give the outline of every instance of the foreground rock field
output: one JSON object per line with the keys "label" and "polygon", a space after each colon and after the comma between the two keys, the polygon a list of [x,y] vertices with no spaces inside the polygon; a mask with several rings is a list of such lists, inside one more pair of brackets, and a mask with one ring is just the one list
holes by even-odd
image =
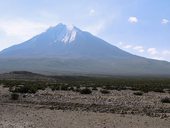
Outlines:
{"label": "foreground rock field", "polygon": [[95,128],[124,128],[126,125],[126,128],[169,128],[170,124],[170,104],[161,102],[161,98],[170,97],[170,93],[164,93],[152,92],[144,93],[142,96],[134,95],[134,91],[129,90],[125,90],[119,91],[113,90],[108,94],[103,94],[99,91],[95,91],[91,94],[84,95],[77,92],[69,91],[51,91],[49,88],[43,91],[41,90],[34,94],[20,94],[19,99],[15,101],[10,99],[11,95],[7,88],[0,87],[0,128],[22,128],[26,127],[35,128]]}

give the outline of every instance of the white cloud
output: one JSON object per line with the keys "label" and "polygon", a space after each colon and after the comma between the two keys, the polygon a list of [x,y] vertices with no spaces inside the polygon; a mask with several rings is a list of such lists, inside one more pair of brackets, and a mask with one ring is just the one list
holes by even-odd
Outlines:
{"label": "white cloud", "polygon": [[137,23],[138,22],[138,18],[136,17],[129,17],[128,21],[131,23]]}
{"label": "white cloud", "polygon": [[122,42],[118,42],[118,46],[122,46],[124,44]]}
{"label": "white cloud", "polygon": [[134,47],[133,48],[133,49],[141,53],[143,53],[145,51],[143,46],[136,46]]}
{"label": "white cloud", "polygon": [[161,60],[165,60],[170,61],[170,50],[162,50],[164,51],[160,50],[159,51],[155,48],[148,48],[147,53],[149,54],[145,57],[149,57],[148,56],[153,59]]}
{"label": "white cloud", "polygon": [[1,30],[4,34],[4,37],[0,39],[0,50],[1,50],[12,45],[23,42],[23,41],[27,40],[32,37],[46,30],[50,25],[51,24],[47,24],[39,22],[32,21],[21,19],[6,20],[8,19],[4,20],[0,20],[0,32]]}
{"label": "white cloud", "polygon": [[143,53],[145,51],[143,46],[135,46],[128,44],[126,44],[122,42],[118,42],[118,47],[121,47],[122,48],[134,50],[138,52]]}
{"label": "white cloud", "polygon": [[118,42],[117,46],[122,49],[127,50],[127,51],[137,55],[149,58],[160,60],[165,60],[170,61],[170,50],[158,50],[155,48],[144,48],[144,46],[136,45],[136,46],[129,44],[127,44],[123,42]]}
{"label": "white cloud", "polygon": [[163,60],[169,60],[170,63],[170,50],[165,50],[163,51],[162,51],[161,55],[162,53],[162,55],[165,59]]}
{"label": "white cloud", "polygon": [[161,53],[166,56],[170,56],[170,51],[169,50],[165,50]]}
{"label": "white cloud", "polygon": [[89,16],[94,16],[95,14],[95,10],[93,9],[92,8],[89,12]]}
{"label": "white cloud", "polygon": [[153,56],[152,59],[161,60],[167,60],[163,57],[159,56]]}
{"label": "white cloud", "polygon": [[148,48],[147,52],[151,55],[155,55],[159,52],[155,49],[157,48]]}
{"label": "white cloud", "polygon": [[15,36],[23,38],[29,38],[34,35],[35,35],[45,30],[45,29],[49,27],[50,26],[42,23],[30,21],[25,20],[21,19],[16,19],[18,20],[10,20],[4,21],[0,21],[0,29],[5,32],[7,36]]}
{"label": "white cloud", "polygon": [[123,47],[127,49],[129,49],[133,47],[132,45],[124,45]]}
{"label": "white cloud", "polygon": [[162,19],[161,23],[164,24],[168,24],[169,22],[169,20],[167,19]]}

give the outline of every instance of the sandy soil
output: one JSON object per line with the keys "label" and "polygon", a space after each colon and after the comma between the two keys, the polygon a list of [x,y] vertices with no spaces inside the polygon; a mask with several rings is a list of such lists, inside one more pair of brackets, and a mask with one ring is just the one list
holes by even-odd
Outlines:
{"label": "sandy soil", "polygon": [[169,128],[170,126],[170,118],[162,119],[154,117],[154,118],[146,116],[132,115],[108,114],[110,113],[100,113],[76,111],[71,111],[51,110],[49,109],[25,106],[25,107],[14,104],[10,105],[0,105],[0,128]]}

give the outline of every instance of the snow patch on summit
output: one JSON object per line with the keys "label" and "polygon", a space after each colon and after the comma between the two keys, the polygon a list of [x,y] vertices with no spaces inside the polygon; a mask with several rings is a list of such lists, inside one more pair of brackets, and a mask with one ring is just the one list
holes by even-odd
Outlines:
{"label": "snow patch on summit", "polygon": [[74,26],[72,25],[66,25],[67,30],[68,30],[70,31],[74,29]]}
{"label": "snow patch on summit", "polygon": [[59,30],[58,31],[60,32],[57,32],[57,36],[55,37],[57,37],[55,41],[54,42],[60,41],[64,43],[70,43],[74,41],[76,37],[77,33],[77,29],[72,25],[63,25],[63,27]]}

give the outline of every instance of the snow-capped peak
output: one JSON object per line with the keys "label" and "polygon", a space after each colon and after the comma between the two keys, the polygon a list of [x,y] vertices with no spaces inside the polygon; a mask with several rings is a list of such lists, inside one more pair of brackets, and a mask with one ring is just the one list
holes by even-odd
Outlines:
{"label": "snow-capped peak", "polygon": [[78,31],[78,29],[72,25],[66,25],[59,23],[61,24],[58,24],[55,28],[54,26],[55,32],[54,30],[55,38],[54,42],[58,42],[59,41],[65,43],[69,43],[73,42],[76,38],[77,33]]}
{"label": "snow-capped peak", "polygon": [[66,28],[67,28],[65,33],[62,34],[64,35],[62,41],[65,43],[69,43],[75,40],[77,32],[77,31],[74,27],[73,25],[67,25]]}
{"label": "snow-capped peak", "polygon": [[68,25],[66,25],[67,29],[67,30],[72,31],[74,28],[75,27],[71,24]]}

